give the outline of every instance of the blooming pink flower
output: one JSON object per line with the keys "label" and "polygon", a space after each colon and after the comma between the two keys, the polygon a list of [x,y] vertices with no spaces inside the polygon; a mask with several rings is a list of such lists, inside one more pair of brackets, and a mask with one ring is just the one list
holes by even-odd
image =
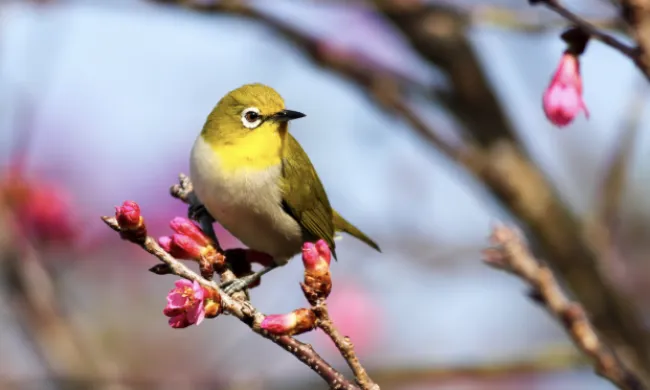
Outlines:
{"label": "blooming pink flower", "polygon": [[175,288],[170,291],[167,296],[167,304],[163,311],[166,316],[170,317],[169,324],[172,328],[184,328],[194,324],[199,325],[205,317],[205,309],[204,304],[207,294],[203,287],[196,281],[193,282],[183,279],[175,281]]}
{"label": "blooming pink flower", "polygon": [[176,217],[170,222],[170,226],[176,233],[184,235],[190,238],[198,244],[203,247],[211,244],[210,240],[198,226],[187,218],[180,217]]}
{"label": "blooming pink flower", "polygon": [[331,260],[331,252],[326,242],[322,239],[315,243],[308,242],[303,244],[302,251],[302,257],[305,270],[310,271],[323,271],[328,270]]}
{"label": "blooming pink flower", "polygon": [[115,215],[118,223],[120,227],[127,229],[135,229],[141,226],[142,219],[139,206],[136,202],[132,201],[126,201],[120,206],[116,206],[116,211]]}
{"label": "blooming pink flower", "polygon": [[555,73],[543,96],[543,107],[545,114],[550,121],[558,127],[562,127],[571,123],[580,111],[584,111],[587,118],[589,118],[589,112],[582,98],[582,81],[580,73],[580,64],[577,56],[566,52],[562,57]]}

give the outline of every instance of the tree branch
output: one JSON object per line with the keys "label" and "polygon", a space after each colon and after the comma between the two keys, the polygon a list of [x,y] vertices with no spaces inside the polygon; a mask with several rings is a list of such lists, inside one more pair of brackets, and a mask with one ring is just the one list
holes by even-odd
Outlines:
{"label": "tree branch", "polygon": [[[146,251],[154,256],[167,265],[173,274],[192,281],[197,281],[201,286],[215,291],[220,295],[224,311],[234,316],[244,323],[256,333],[270,340],[292,354],[315,372],[333,388],[342,389],[358,389],[355,385],[350,382],[340,373],[325,361],[320,355],[316,353],[310,345],[303,343],[290,336],[274,336],[261,329],[260,325],[264,318],[263,314],[256,310],[249,302],[236,299],[222,292],[218,285],[213,281],[209,281],[202,277],[174,258],[160,247],[156,240],[148,235],[139,245]],[[106,216],[101,218],[109,227],[117,232],[122,232],[115,218]]]}
{"label": "tree branch", "polygon": [[318,320],[317,326],[327,334],[333,342],[352,370],[357,381],[363,390],[379,390],[379,386],[374,383],[361,364],[355,353],[352,341],[347,337],[342,335],[334,325],[329,315],[328,308],[324,299],[312,308]]}
{"label": "tree branch", "polygon": [[639,48],[635,62],[648,78],[650,78],[650,0],[621,0],[624,18],[632,29],[632,33],[636,40]]}
{"label": "tree branch", "polygon": [[555,317],[565,329],[577,347],[593,360],[597,374],[606,378],[623,390],[641,390],[645,388],[639,378],[632,372],[626,368],[623,364],[599,338],[596,332],[579,303],[570,301],[562,291],[551,270],[534,259],[520,235],[514,229],[503,226],[494,228],[491,239],[494,246],[484,252],[486,264],[516,275],[529,284],[532,289],[530,296],[537,302],[545,306],[549,313]]}
{"label": "tree branch", "polygon": [[[620,52],[624,55],[636,62],[638,58],[638,51],[633,47],[622,42],[613,36],[602,31],[597,27],[568,9],[557,0],[529,0],[531,4],[543,4],[548,8],[580,28],[585,32],[589,34],[591,38],[598,40]],[[649,77],[647,73],[645,77]]]}

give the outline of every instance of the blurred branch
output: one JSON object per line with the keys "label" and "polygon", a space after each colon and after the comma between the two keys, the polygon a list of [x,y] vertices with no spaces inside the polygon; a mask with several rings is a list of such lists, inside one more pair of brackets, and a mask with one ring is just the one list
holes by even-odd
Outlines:
{"label": "blurred branch", "polygon": [[631,28],[638,45],[638,54],[635,62],[648,78],[650,78],[650,0],[620,0],[622,7],[623,17]]}
{"label": "blurred branch", "polygon": [[493,247],[484,252],[486,264],[511,273],[519,277],[529,284],[532,289],[530,296],[537,302],[545,306],[548,311],[563,325],[578,348],[593,360],[597,374],[606,378],[621,389],[626,390],[640,390],[645,388],[639,378],[624,365],[599,338],[579,303],[570,301],[562,291],[549,268],[539,263],[530,253],[521,236],[514,229],[503,226],[494,228],[491,238]]}
{"label": "blurred branch", "polygon": [[[446,71],[453,84],[453,91],[441,96],[443,103],[457,118],[477,143],[468,140],[462,145],[452,143],[437,134],[417,112],[408,104],[401,85],[390,73],[357,62],[353,53],[327,50],[326,42],[308,37],[288,24],[270,17],[241,1],[224,1],[201,4],[194,2],[189,5],[199,10],[240,16],[258,21],[273,29],[300,49],[316,63],[343,76],[364,90],[383,110],[399,115],[425,140],[449,158],[462,166],[492,192],[493,196],[526,226],[549,262],[566,281],[592,317],[593,324],[612,348],[623,358],[631,362],[627,365],[650,380],[650,350],[644,327],[638,314],[625,296],[621,295],[601,272],[598,266],[601,255],[584,236],[582,222],[564,203],[551,184],[515,139],[515,132],[494,94],[466,35],[469,24],[465,15],[451,8],[417,2],[402,2],[395,0],[381,0],[379,9],[402,30],[417,51],[427,60]],[[189,1],[165,1],[167,3],[181,3],[187,6]]]}
{"label": "blurred branch", "polygon": [[20,329],[25,332],[27,341],[35,344],[35,350],[52,376],[54,386],[65,388],[64,383],[55,380],[59,377],[74,378],[104,378],[111,377],[109,370],[115,366],[97,351],[92,351],[89,346],[84,344],[77,332],[64,314],[50,275],[41,262],[35,249],[24,239],[15,234],[18,230],[15,226],[13,214],[0,198],[0,260],[0,269],[4,280],[0,284],[5,290],[9,306],[15,314],[14,319],[20,323]]}
{"label": "blurred branch", "polygon": [[515,138],[515,131],[507,116],[500,106],[498,99],[466,34],[466,30],[472,22],[468,15],[455,7],[421,2],[405,2],[397,0],[374,0],[374,3],[381,14],[395,25],[405,36],[415,51],[426,60],[444,72],[453,86],[448,90],[436,91],[436,95],[442,105],[447,108],[481,146],[489,146],[501,140],[511,140]]}
{"label": "blurred branch", "polygon": [[[292,354],[315,372],[333,388],[348,389],[357,389],[358,387],[351,383],[339,372],[330,365],[309,345],[301,342],[290,336],[276,336],[264,330],[260,326],[266,316],[255,309],[249,301],[234,298],[222,292],[218,284],[194,272],[181,262],[170,255],[150,236],[143,237],[130,237],[129,240],[143,248],[144,250],[158,258],[166,266],[163,273],[170,273],[189,280],[198,282],[201,286],[217,293],[220,297],[221,304],[225,312],[234,316],[244,323],[256,333],[270,340]],[[127,238],[130,232],[121,229],[115,217],[102,217],[102,219],[109,227]],[[181,187],[184,183],[189,185],[189,180],[181,175]]]}
{"label": "blurred branch", "polygon": [[[645,105],[646,86],[644,85],[643,90],[639,89],[632,97],[623,120],[623,124],[604,169],[604,177],[599,187],[592,217],[587,223],[587,228],[592,238],[593,245],[599,246],[602,251],[608,251],[609,255],[604,258],[605,262],[604,266],[608,267],[610,274],[620,278],[622,274],[620,267],[625,267],[622,261],[621,249],[619,244],[621,204],[624,192],[627,187],[628,172],[630,163],[634,156],[634,151]],[[617,281],[619,285],[628,285],[624,279]]]}
{"label": "blurred branch", "polygon": [[[506,7],[488,5],[474,8],[468,12],[472,24],[480,24],[497,26],[503,28],[528,33],[537,33],[566,28],[566,22],[564,18],[557,17],[552,19],[548,18],[544,18],[536,12],[532,13],[510,9]],[[618,17],[586,17],[583,19],[596,28],[619,31],[624,31],[625,25]]]}
{"label": "blurred branch", "polygon": [[[446,381],[460,380],[465,381],[471,380],[484,381],[491,379],[509,378],[513,376],[522,375],[526,376],[559,373],[584,367],[586,363],[584,358],[572,349],[563,350],[558,353],[543,353],[539,356],[525,357],[514,357],[510,360],[498,362],[488,362],[455,366],[415,367],[411,365],[403,367],[389,367],[370,370],[370,374],[380,382],[386,388],[400,388],[411,385],[418,386],[424,383],[432,385],[442,384]],[[124,377],[119,380],[113,380],[101,378],[89,379],[85,381],[78,381],[68,378],[56,378],[70,388],[86,389],[99,384],[111,385],[121,384],[140,389],[152,389],[161,387],[161,378],[153,378],[149,379]],[[305,381],[282,381],[265,383],[264,389],[302,390],[307,389],[317,389],[321,387],[321,383],[310,379]],[[0,378],[0,389],[24,389],[41,388],[43,383],[47,383],[47,379],[12,380]],[[217,380],[201,379],[192,382],[193,388],[203,389],[223,387],[223,383]],[[246,382],[240,384],[236,381],[226,388],[244,389],[249,388]]]}

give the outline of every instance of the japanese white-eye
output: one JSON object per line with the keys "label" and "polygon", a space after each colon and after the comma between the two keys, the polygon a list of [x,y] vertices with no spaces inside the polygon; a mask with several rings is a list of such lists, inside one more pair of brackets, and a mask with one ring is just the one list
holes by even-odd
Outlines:
{"label": "japanese white-eye", "polygon": [[212,110],[193,146],[190,161],[190,174],[196,196],[214,219],[249,248],[266,253],[273,257],[275,265],[228,286],[227,292],[232,293],[242,289],[275,266],[286,264],[288,260],[300,252],[303,243],[324,239],[336,259],[334,236],[336,232],[348,233],[379,251],[376,243],[332,209],[324,188],[311,161],[296,139],[288,131],[288,121],[306,116],[299,112],[286,109],[283,98],[272,88],[262,84],[256,83],[242,86],[227,93]]}

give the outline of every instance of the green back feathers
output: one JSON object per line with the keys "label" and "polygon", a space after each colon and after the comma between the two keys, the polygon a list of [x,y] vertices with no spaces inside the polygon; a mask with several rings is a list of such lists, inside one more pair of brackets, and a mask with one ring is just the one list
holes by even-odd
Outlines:
{"label": "green back feathers", "polygon": [[336,257],[334,237],[335,231],[345,232],[357,238],[376,250],[380,251],[379,247],[375,242],[333,210],[323,186],[309,158],[298,142],[291,134],[286,134],[283,157],[282,176],[283,206],[286,212],[296,219],[303,229],[307,241],[326,240],[335,259]]}

